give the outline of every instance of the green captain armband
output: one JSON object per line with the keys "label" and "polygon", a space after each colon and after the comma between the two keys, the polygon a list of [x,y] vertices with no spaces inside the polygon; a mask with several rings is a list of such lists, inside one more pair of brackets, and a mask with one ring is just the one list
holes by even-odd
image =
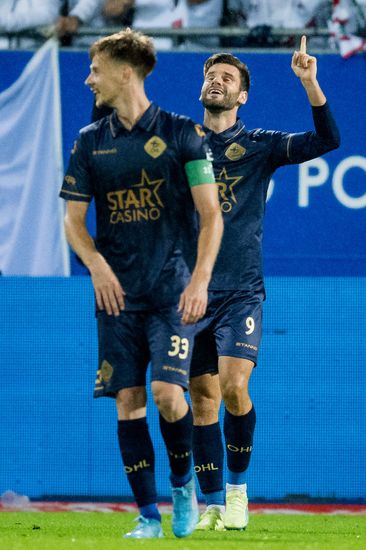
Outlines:
{"label": "green captain armband", "polygon": [[200,159],[191,161],[185,164],[185,170],[188,180],[190,188],[192,187],[208,183],[215,183],[215,178],[213,170],[212,163],[205,159]]}

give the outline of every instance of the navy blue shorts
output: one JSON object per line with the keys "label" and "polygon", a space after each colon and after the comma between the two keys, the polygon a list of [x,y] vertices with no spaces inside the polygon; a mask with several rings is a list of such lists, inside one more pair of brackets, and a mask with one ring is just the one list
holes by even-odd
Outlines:
{"label": "navy blue shorts", "polygon": [[183,325],[175,304],[173,307],[156,311],[124,311],[117,317],[107,315],[103,310],[97,313],[99,353],[99,365],[95,384],[94,397],[108,396],[115,397],[118,391],[125,388],[146,385],[146,374],[149,363],[151,368],[151,381],[162,381],[179,385],[187,390],[189,377],[189,369],[196,329],[194,325]]}
{"label": "navy blue shorts", "polygon": [[256,364],[262,332],[262,305],[264,297],[262,293],[255,294],[242,291],[210,291],[209,296],[209,303],[206,315],[198,324],[198,332],[195,339],[190,372],[191,377],[199,376],[205,374],[218,372],[218,356],[236,357],[250,360]]}

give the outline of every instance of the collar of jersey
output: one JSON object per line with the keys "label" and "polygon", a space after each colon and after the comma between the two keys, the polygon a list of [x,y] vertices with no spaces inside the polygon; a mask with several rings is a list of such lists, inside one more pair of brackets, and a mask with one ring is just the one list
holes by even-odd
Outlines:
{"label": "collar of jersey", "polygon": [[210,133],[211,136],[217,136],[221,142],[222,139],[225,142],[229,141],[233,139],[237,136],[243,133],[245,129],[245,126],[243,122],[238,118],[233,126],[218,134],[216,134],[209,129],[205,127],[204,128],[207,133]]}
{"label": "collar of jersey", "polygon": [[127,130],[119,119],[115,110],[113,112],[110,116],[110,127],[113,138],[115,138],[121,133],[129,133],[133,132],[137,128],[141,128],[147,131],[151,129],[158,115],[160,109],[156,104],[151,103],[149,107],[131,130]]}

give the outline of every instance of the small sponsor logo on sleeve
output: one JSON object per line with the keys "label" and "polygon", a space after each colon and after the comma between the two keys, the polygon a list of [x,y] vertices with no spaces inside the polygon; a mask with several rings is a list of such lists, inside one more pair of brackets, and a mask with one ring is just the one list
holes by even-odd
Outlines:
{"label": "small sponsor logo on sleeve", "polygon": [[66,174],[65,178],[64,178],[66,183],[70,185],[74,185],[76,184],[76,180],[73,176],[67,175]]}

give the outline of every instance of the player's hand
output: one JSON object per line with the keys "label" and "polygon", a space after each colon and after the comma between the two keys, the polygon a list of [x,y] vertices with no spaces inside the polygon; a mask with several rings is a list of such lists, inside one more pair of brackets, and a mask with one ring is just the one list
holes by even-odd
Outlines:
{"label": "player's hand", "polygon": [[177,311],[182,312],[182,324],[191,324],[195,323],[204,316],[207,308],[208,296],[208,285],[207,281],[203,281],[198,278],[193,276],[190,282],[181,295]]}
{"label": "player's hand", "polygon": [[95,292],[97,305],[99,310],[105,310],[109,316],[110,315],[119,316],[120,312],[125,309],[124,298],[125,293],[118,279],[111,268],[102,255],[98,254],[93,264],[89,269],[91,274],[93,284]]}
{"label": "player's hand", "polygon": [[292,58],[291,67],[297,77],[299,77],[303,82],[308,81],[315,81],[317,72],[317,63],[316,58],[307,54],[306,49],[306,37],[304,34],[301,39],[300,49],[299,51],[295,51]]}
{"label": "player's hand", "polygon": [[72,34],[76,33],[80,25],[80,21],[78,17],[72,16],[59,16],[59,17],[56,23],[56,28],[57,34],[60,38],[66,35]]}
{"label": "player's hand", "polygon": [[133,8],[134,0],[104,0],[103,12],[106,17],[112,18],[116,18],[122,16],[128,9]]}

